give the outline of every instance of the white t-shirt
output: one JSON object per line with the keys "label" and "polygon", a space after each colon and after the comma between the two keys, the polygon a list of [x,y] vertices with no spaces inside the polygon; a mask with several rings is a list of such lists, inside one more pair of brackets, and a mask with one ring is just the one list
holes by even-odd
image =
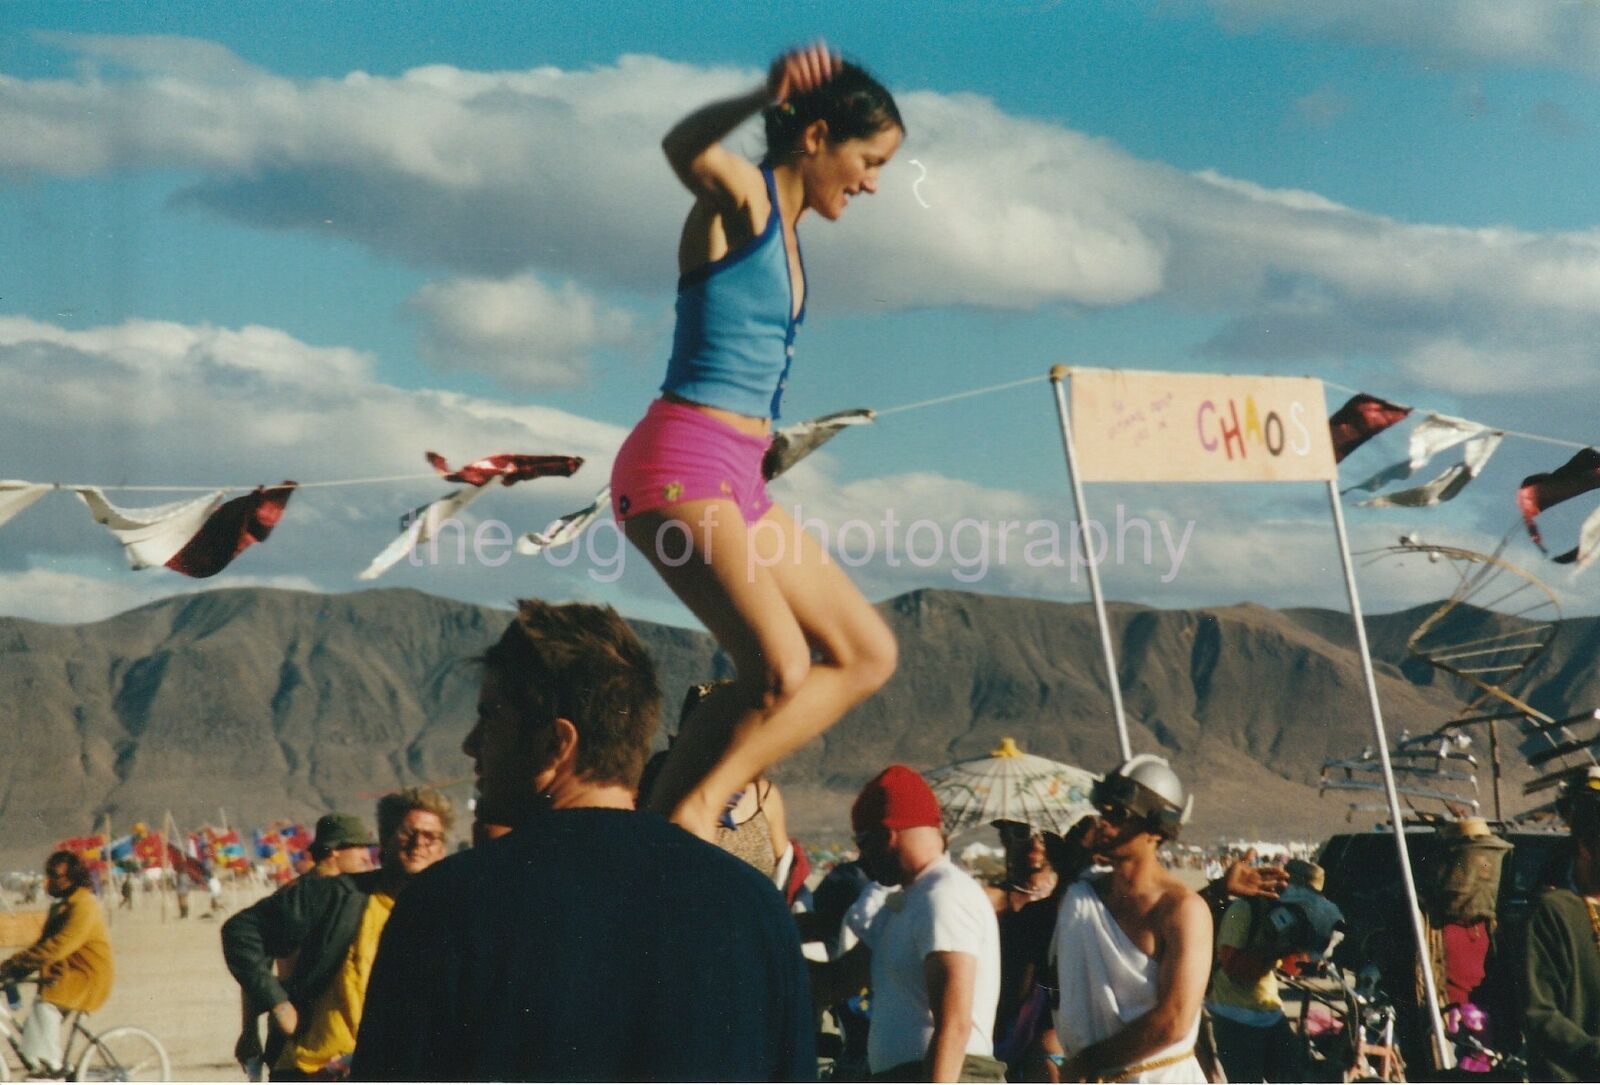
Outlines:
{"label": "white t-shirt", "polygon": [[933,1032],[933,1017],[928,998],[924,968],[925,957],[934,952],[960,952],[973,956],[977,963],[972,1012],[973,1023],[965,1048],[966,1053],[992,1057],[994,1020],[1000,985],[1000,952],[998,924],[993,905],[979,884],[944,855],[920,874],[907,888],[889,895],[863,934],[863,941],[871,950],[871,1027],[868,1044],[868,1065],[875,1074],[925,1057]]}
{"label": "white t-shirt", "polygon": [[891,888],[874,881],[863,888],[854,904],[847,910],[841,924],[839,956],[843,956],[859,942],[891,892]]}

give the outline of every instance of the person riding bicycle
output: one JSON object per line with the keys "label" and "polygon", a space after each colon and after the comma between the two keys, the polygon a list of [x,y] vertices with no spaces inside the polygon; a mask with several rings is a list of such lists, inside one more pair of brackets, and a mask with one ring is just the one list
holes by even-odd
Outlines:
{"label": "person riding bicycle", "polygon": [[48,1075],[58,1072],[62,1062],[61,1025],[66,1011],[92,1012],[104,1004],[112,988],[114,971],[106,924],[100,905],[89,886],[89,874],[80,856],[70,851],[56,851],[46,859],[45,889],[56,900],[49,909],[40,938],[32,945],[0,963],[0,982],[13,982],[37,971],[40,983],[38,996],[24,1026],[19,1051],[30,1073]]}

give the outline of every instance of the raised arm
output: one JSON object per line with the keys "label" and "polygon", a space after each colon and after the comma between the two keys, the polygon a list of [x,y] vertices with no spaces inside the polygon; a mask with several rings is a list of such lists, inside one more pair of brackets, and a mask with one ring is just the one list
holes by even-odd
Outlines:
{"label": "raised arm", "polygon": [[1197,894],[1185,891],[1168,909],[1158,925],[1161,949],[1156,1006],[1111,1036],[1080,1051],[1063,1069],[1062,1080],[1092,1080],[1104,1071],[1125,1068],[1185,1038],[1200,1011],[1207,984],[1212,955],[1212,933],[1209,909]]}
{"label": "raised arm", "polygon": [[698,198],[706,199],[721,210],[745,207],[766,197],[760,172],[744,158],[725,149],[720,142],[740,124],[769,104],[782,104],[790,94],[808,92],[832,76],[835,57],[820,43],[791,51],[774,61],[764,84],[736,97],[714,102],[691,113],[672,128],[662,140],[662,148],[676,176]]}

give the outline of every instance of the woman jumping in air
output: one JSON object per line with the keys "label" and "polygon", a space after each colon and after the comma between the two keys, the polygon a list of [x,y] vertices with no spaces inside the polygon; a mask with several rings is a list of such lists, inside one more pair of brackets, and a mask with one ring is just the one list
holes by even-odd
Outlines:
{"label": "woman jumping in air", "polygon": [[[627,535],[733,660],[738,678],[706,699],[670,756],[650,799],[654,807],[694,834],[711,840],[729,797],[777,761],[821,733],[887,681],[895,668],[896,648],[892,633],[835,563],[767,495],[761,468],[808,294],[795,226],[807,210],[837,221],[851,198],[875,192],[878,175],[903,140],[903,125],[891,95],[867,73],[817,45],[792,51],[774,62],[764,87],[693,112],[668,133],[662,146],[675,173],[696,197],[680,238],[676,332],[662,393],[620,448],[611,477],[614,512]],[[724,148],[720,141],[758,110],[764,115],[768,152],[759,167]]]}

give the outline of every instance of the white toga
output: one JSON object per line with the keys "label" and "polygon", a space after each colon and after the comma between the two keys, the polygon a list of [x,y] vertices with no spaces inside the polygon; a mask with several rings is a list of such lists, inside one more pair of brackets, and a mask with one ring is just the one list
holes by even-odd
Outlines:
{"label": "white toga", "polygon": [[[1053,1017],[1059,1041],[1068,1057],[1116,1033],[1156,1006],[1158,990],[1158,962],[1141,951],[1124,933],[1087,876],[1071,885],[1061,904],[1055,937],[1060,1003]],[[1200,1022],[1198,1012],[1184,1040],[1141,1057],[1133,1065],[1156,1063],[1188,1052],[1186,1059],[1117,1080],[1168,1083],[1203,1083],[1207,1080],[1192,1052],[1198,1035]]]}

